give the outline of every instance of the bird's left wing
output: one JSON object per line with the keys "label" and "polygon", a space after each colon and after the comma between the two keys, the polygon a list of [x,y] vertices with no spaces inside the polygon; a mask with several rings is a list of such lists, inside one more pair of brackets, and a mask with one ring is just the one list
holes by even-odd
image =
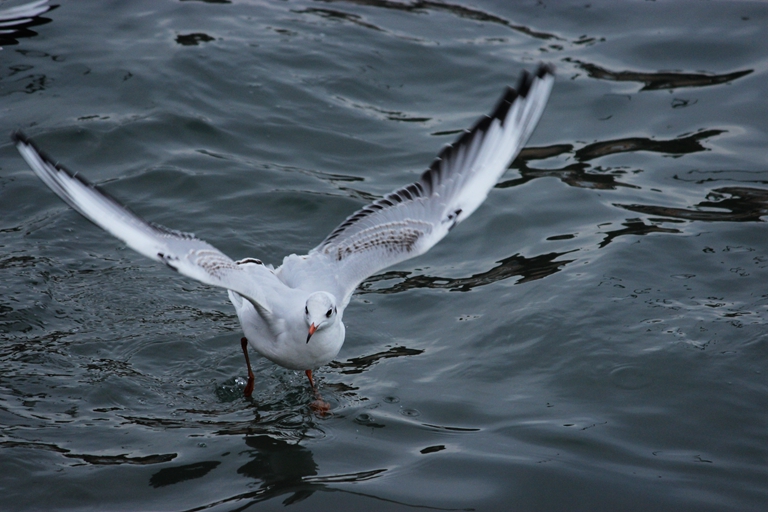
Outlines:
{"label": "bird's left wing", "polygon": [[468,217],[480,205],[530,137],[544,110],[554,81],[554,72],[550,66],[541,65],[534,74],[523,73],[516,89],[508,88],[494,110],[461,135],[456,142],[444,148],[428,170],[414,183],[395,191],[354,213],[341,224],[319,245],[306,256],[288,256],[280,270],[280,278],[290,286],[301,288],[320,288],[333,293],[344,306],[358,285],[370,275],[397,263],[424,253],[444,237],[451,228]]}
{"label": "bird's left wing", "polygon": [[131,248],[149,258],[163,263],[182,274],[207,284],[235,291],[263,310],[270,311],[264,288],[280,284],[272,271],[262,265],[246,270],[216,248],[188,233],[184,233],[146,222],[115,199],[78,174],[74,173],[55,163],[36,148],[32,141],[20,132],[15,132],[12,138],[19,152],[38,177],[66,203],[89,220],[125,243]]}

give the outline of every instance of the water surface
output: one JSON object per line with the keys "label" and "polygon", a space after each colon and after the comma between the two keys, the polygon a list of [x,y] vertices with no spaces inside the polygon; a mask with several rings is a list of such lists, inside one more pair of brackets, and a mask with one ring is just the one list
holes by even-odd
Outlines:
{"label": "water surface", "polygon": [[531,142],[480,209],[429,253],[372,277],[360,287],[345,314],[348,338],[336,362],[317,371],[323,397],[333,406],[330,417],[312,415],[304,376],[257,358],[254,400],[241,398],[243,367],[238,321],[225,293],[191,281],[139,256],[68,209],[27,168],[8,140],[0,144],[0,483],[4,510],[54,509],[145,510],[763,510],[767,495],[768,238],[764,221],[768,206],[766,75],[768,68],[768,6],[754,2],[507,2],[355,1],[217,2],[65,2],[0,34],[0,103],[5,131],[21,128],[60,162],[92,179],[148,220],[196,234],[235,258],[253,256],[277,265],[287,253],[305,253],[354,210],[417,177],[442,147],[492,107],[503,88],[540,61],[553,63],[559,72],[549,105]]}

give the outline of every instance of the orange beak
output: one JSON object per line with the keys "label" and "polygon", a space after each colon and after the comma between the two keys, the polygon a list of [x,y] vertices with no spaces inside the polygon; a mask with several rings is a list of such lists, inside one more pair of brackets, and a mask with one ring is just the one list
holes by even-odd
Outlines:
{"label": "orange beak", "polygon": [[311,336],[316,332],[317,328],[314,323],[312,323],[309,329],[307,338],[306,343],[309,343]]}

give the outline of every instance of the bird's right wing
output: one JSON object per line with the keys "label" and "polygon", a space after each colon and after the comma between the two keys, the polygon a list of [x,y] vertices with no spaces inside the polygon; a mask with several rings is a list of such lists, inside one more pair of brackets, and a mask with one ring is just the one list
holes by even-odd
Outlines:
{"label": "bird's right wing", "polygon": [[78,174],[72,172],[48,158],[22,133],[15,132],[12,138],[19,152],[38,177],[65,202],[89,220],[125,243],[131,248],[149,258],[163,263],[182,274],[209,285],[225,288],[236,292],[266,312],[270,311],[264,289],[282,285],[271,270],[261,265],[249,265],[247,270],[206,242],[198,239],[194,235],[173,230],[146,222],[115,199]]}
{"label": "bird's right wing", "polygon": [[424,253],[439,241],[454,227],[477,209],[530,137],[542,115],[554,82],[554,71],[550,66],[541,65],[534,74],[523,73],[516,89],[508,88],[494,110],[461,135],[453,144],[446,146],[418,181],[395,191],[352,214],[305,257],[289,256],[280,270],[282,279],[290,286],[322,289],[333,293],[345,305],[356,287],[367,277],[390,266]]}

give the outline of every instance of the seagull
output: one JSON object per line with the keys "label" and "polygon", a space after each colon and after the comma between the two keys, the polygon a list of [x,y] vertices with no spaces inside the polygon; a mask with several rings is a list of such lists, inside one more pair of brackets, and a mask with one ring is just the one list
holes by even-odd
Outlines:
{"label": "seagull", "polygon": [[286,368],[304,371],[313,390],[317,391],[311,370],[329,363],[339,352],[345,340],[344,311],[358,285],[368,277],[390,266],[425,253],[479,207],[530,137],[542,115],[554,82],[554,69],[542,63],[533,74],[523,71],[516,88],[508,87],[493,111],[461,134],[455,142],[444,147],[430,166],[417,181],[394,191],[352,214],[306,255],[288,255],[277,269],[253,257],[234,261],[213,246],[191,234],[166,228],[144,220],[99,187],[51,159],[20,131],[12,133],[12,139],[21,155],[37,176],[69,206],[140,254],[162,263],[179,273],[208,285],[226,289],[237,313],[244,335],[240,341],[249,374],[243,395],[251,397],[255,379],[248,354],[249,347],[264,357]]}

